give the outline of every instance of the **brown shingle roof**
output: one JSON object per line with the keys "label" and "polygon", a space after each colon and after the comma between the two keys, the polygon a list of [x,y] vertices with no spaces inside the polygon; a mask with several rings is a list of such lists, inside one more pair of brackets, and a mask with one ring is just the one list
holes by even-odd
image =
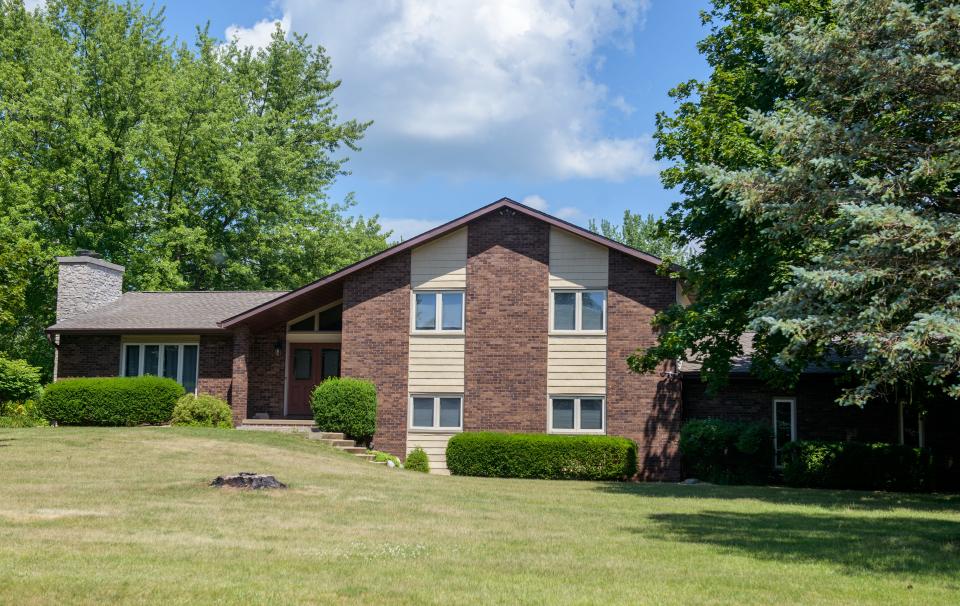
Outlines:
{"label": "brown shingle roof", "polygon": [[177,291],[171,292],[126,292],[118,300],[87,314],[55,324],[47,329],[50,333],[93,332],[208,332],[220,331],[219,321],[283,295],[286,291]]}

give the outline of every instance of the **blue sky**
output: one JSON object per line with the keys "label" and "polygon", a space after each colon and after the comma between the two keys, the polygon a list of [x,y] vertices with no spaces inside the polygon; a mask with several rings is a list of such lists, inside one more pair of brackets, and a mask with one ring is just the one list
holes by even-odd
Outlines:
{"label": "blue sky", "polygon": [[354,191],[360,214],[376,215],[399,236],[408,237],[503,196],[526,202],[583,225],[591,218],[619,219],[625,209],[661,215],[678,193],[662,189],[652,156],[655,113],[674,107],[666,92],[680,81],[707,76],[708,67],[694,46],[705,34],[697,13],[708,6],[706,0],[588,0],[576,2],[537,0],[490,0],[481,3],[440,0],[367,0],[363,2],[175,0],[166,3],[167,32],[191,40],[196,26],[209,21],[212,35],[233,36],[250,45],[263,45],[276,20],[328,49],[336,76],[344,81],[336,97],[341,117],[374,120],[359,154],[351,154],[351,175],[340,179],[329,193],[334,202]]}

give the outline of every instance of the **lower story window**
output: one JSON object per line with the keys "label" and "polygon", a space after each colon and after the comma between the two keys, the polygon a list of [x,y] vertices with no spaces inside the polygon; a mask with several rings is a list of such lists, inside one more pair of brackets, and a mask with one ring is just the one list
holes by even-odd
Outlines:
{"label": "lower story window", "polygon": [[605,433],[605,398],[601,396],[558,396],[550,398],[549,417],[549,428],[551,432],[562,433]]}
{"label": "lower story window", "polygon": [[410,399],[410,427],[417,429],[449,429],[453,430],[462,429],[462,418],[463,398],[459,395],[413,395]]}
{"label": "lower story window", "polygon": [[782,463],[781,453],[784,445],[797,439],[796,422],[796,398],[774,398],[773,403],[773,425],[775,456],[776,457],[775,464],[779,467]]}
{"label": "lower story window", "polygon": [[153,344],[149,343],[139,343],[137,344],[125,344],[121,372],[121,376],[132,377],[146,375],[161,376],[175,380],[183,386],[186,392],[191,393],[196,391],[198,371],[198,344],[172,343]]}

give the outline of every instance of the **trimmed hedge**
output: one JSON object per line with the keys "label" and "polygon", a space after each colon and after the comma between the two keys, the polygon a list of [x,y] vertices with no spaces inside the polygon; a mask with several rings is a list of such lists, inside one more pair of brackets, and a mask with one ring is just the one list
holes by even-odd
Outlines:
{"label": "trimmed hedge", "polygon": [[311,395],[311,405],[317,425],[322,432],[341,432],[351,439],[368,444],[375,433],[376,425],[377,398],[375,385],[371,381],[346,377],[337,378],[333,377],[326,380],[317,386]]}
{"label": "trimmed hedge", "polygon": [[424,473],[429,473],[430,470],[428,457],[424,450],[420,447],[416,447],[407,455],[404,467],[405,469]]}
{"label": "trimmed hedge", "polygon": [[447,467],[454,475],[547,479],[618,480],[630,478],[636,474],[637,448],[634,442],[626,438],[609,436],[568,436],[541,434],[512,434],[488,432],[466,432],[454,436],[449,440],[446,452]]}
{"label": "trimmed hedge", "polygon": [[790,486],[822,488],[916,492],[933,490],[935,483],[935,459],[929,450],[894,444],[876,443],[806,441],[795,441],[784,445],[782,452],[784,482]]}
{"label": "trimmed hedge", "polygon": [[35,398],[41,393],[41,380],[40,369],[29,364],[24,360],[6,358],[0,355],[0,403],[11,402],[21,402]]}
{"label": "trimmed hedge", "polygon": [[177,426],[213,427],[222,428],[233,428],[232,411],[226,402],[213,396],[207,395],[195,395],[191,393],[185,395],[178,400],[174,408],[171,424]]}
{"label": "trimmed hedge", "polygon": [[766,423],[729,421],[718,419],[698,419],[687,422],[681,429],[679,447],[687,475],[708,482],[723,484],[761,484],[769,481],[773,470],[774,453],[772,432]]}
{"label": "trimmed hedge", "polygon": [[91,378],[65,379],[49,384],[44,391],[40,405],[41,412],[47,420],[66,425],[128,426],[143,424],[162,424],[170,421],[177,401],[184,393],[183,388],[173,380],[154,376],[137,377]]}

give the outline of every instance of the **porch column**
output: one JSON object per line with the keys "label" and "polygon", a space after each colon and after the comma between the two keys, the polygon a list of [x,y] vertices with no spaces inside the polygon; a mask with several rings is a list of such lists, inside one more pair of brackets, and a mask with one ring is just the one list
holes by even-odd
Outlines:
{"label": "porch column", "polygon": [[248,326],[238,326],[233,335],[232,377],[230,401],[235,425],[241,423],[247,418],[248,390],[248,365],[250,334]]}

